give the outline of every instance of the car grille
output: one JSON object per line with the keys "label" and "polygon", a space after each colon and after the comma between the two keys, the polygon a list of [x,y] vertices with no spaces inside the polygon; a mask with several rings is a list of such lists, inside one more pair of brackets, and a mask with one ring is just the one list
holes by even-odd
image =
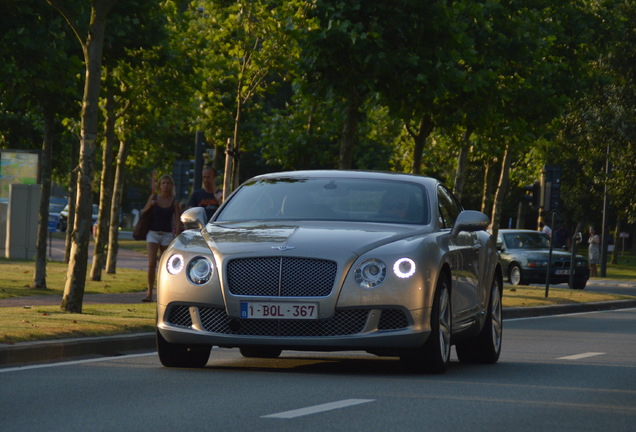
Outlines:
{"label": "car grille", "polygon": [[556,261],[552,263],[552,267],[555,268],[570,268],[570,261]]}
{"label": "car grille", "polygon": [[260,258],[242,258],[229,261],[227,267],[227,278],[229,292],[234,295],[262,296],[267,297],[322,297],[327,296],[331,293],[335,279],[337,266],[334,261],[315,259],[284,257],[262,257]]}
{"label": "car grille", "polygon": [[[371,309],[345,309],[337,311],[332,318],[321,320],[278,320],[256,319],[242,320],[229,318],[223,308],[214,308],[202,307],[198,309],[203,327],[207,332],[221,334],[260,336],[291,337],[326,337],[358,334],[364,330]],[[385,309],[381,313],[378,330],[398,330],[408,327],[408,322],[403,310],[395,309]],[[193,323],[189,307],[185,305],[173,305],[167,314],[167,322],[172,325],[191,329]]]}

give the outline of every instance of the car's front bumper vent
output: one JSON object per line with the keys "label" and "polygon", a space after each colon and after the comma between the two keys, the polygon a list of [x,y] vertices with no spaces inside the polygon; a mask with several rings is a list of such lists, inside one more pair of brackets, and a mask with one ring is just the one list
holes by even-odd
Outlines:
{"label": "car's front bumper vent", "polygon": [[[357,334],[367,330],[367,321],[372,309],[345,309],[337,311],[332,318],[320,320],[277,320],[257,319],[239,320],[228,317],[224,308],[192,307],[177,304],[170,307],[167,315],[167,323],[174,326],[192,328],[193,319],[190,314],[198,312],[203,329],[207,332],[219,334],[259,336],[270,337],[274,336],[287,337],[327,337]],[[400,330],[408,327],[408,321],[404,311],[397,309],[387,309],[381,311],[377,330]]]}
{"label": "car's front bumper vent", "polygon": [[173,325],[183,327],[192,327],[193,322],[191,316],[188,306],[182,305],[176,305],[171,307],[167,315],[167,321]]}
{"label": "car's front bumper vent", "polygon": [[318,259],[286,257],[261,257],[259,258],[248,258],[234,259],[228,262],[227,269],[227,277],[229,293],[236,295],[275,297],[324,297],[329,295],[333,288],[337,269],[337,265],[334,261]]}
{"label": "car's front bumper vent", "polygon": [[355,309],[338,311],[332,318],[320,320],[280,320],[260,319],[232,320],[225,313],[225,309],[215,308],[200,308],[199,310],[203,327],[210,332],[226,334],[247,335],[255,336],[322,337],[346,335],[360,333],[366,325],[369,310],[361,309]]}

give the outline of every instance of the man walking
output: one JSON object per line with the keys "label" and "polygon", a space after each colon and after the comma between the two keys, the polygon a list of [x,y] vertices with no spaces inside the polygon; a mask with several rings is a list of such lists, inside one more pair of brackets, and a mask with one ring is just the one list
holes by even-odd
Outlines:
{"label": "man walking", "polygon": [[198,207],[204,207],[208,221],[219,207],[222,200],[222,191],[216,189],[216,173],[211,166],[205,165],[202,171],[202,188],[193,192],[187,204],[187,208]]}

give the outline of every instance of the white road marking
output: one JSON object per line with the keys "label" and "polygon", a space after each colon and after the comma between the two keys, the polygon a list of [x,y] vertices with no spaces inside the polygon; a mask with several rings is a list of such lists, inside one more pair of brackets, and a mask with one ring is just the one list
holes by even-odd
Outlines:
{"label": "white road marking", "polygon": [[146,353],[116,356],[103,357],[80,360],[74,361],[68,361],[55,363],[21,366],[6,368],[0,368],[0,373],[8,372],[21,371],[36,369],[55,367],[97,362],[102,362],[111,360],[115,360],[147,356],[153,355],[157,355],[157,352],[150,353]]}
{"label": "white road marking", "polygon": [[591,357],[602,355],[604,355],[607,353],[599,352],[586,352],[588,353],[584,353],[573,355],[556,358],[559,360],[576,360]]}
{"label": "white road marking", "polygon": [[289,419],[312,414],[324,412],[331,410],[348,407],[364,403],[373,402],[373,399],[348,399],[339,401],[293,410],[279,413],[262,416],[264,418],[282,418]]}

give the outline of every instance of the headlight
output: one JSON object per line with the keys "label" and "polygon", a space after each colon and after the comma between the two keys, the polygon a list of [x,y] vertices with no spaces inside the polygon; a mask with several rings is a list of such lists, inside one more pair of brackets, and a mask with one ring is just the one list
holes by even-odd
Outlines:
{"label": "headlight", "polygon": [[210,279],[213,273],[213,269],[212,264],[209,259],[201,256],[199,256],[192,259],[188,264],[186,273],[189,281],[194,284],[201,285],[207,283]]}
{"label": "headlight", "polygon": [[170,274],[175,275],[179,273],[183,268],[184,267],[184,263],[183,256],[180,254],[174,254],[168,259],[167,264],[167,270]]}
{"label": "headlight", "polygon": [[412,276],[416,271],[416,267],[415,263],[412,259],[408,258],[401,258],[395,262],[394,267],[393,265],[393,270],[396,276],[400,278],[408,278]]}
{"label": "headlight", "polygon": [[371,259],[365,261],[358,266],[355,271],[355,279],[359,286],[363,288],[374,288],[380,285],[384,280],[386,276],[386,266],[384,262],[376,259]]}
{"label": "headlight", "polygon": [[528,261],[527,266],[527,267],[532,268],[546,268],[548,264],[546,261]]}

